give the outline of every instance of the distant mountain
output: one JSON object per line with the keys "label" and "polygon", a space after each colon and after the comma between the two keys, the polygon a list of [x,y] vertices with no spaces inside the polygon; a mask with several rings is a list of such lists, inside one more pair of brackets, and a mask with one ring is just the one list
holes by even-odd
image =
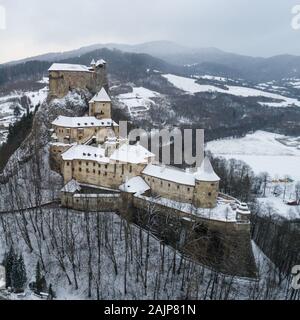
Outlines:
{"label": "distant mountain", "polygon": [[[70,53],[59,54],[60,60],[56,54],[43,55],[27,61],[23,60],[18,62],[0,65],[0,86],[17,81],[32,80],[39,80],[44,75],[48,75],[47,71],[53,61],[56,61],[64,63],[72,63],[89,65],[92,59],[104,58],[108,63],[109,73],[112,76],[116,76],[119,80],[133,82],[146,77],[148,69],[157,70],[167,73],[180,73],[184,74],[184,67],[176,66],[170,64],[160,59],[147,54],[143,54],[124,52],[114,49],[102,48],[75,55]],[[55,60],[51,59],[56,56]],[[47,58],[49,60],[43,60]],[[84,52],[85,50],[80,51]]]}
{"label": "distant mountain", "polygon": [[10,63],[8,64],[14,64],[33,60],[53,62],[76,58],[80,60],[82,56],[91,53],[96,50],[105,49],[116,49],[125,52],[141,54],[141,53],[150,55],[154,57],[165,61],[169,64],[173,64],[179,66],[186,66],[185,74],[199,74],[204,73],[228,77],[241,78],[249,81],[258,82],[277,80],[284,78],[300,78],[300,56],[284,55],[276,56],[268,58],[254,57],[225,52],[215,48],[192,48],[184,46],[168,41],[155,41],[141,44],[133,45],[111,43],[107,44],[98,44],[81,48],[76,50],[59,53],[50,53]]}

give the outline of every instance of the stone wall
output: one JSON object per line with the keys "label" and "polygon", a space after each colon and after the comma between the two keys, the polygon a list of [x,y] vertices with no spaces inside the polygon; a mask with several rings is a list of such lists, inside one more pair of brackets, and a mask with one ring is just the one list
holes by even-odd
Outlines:
{"label": "stone wall", "polygon": [[124,218],[141,226],[146,229],[149,228],[149,212],[151,212],[151,232],[153,232],[169,245],[171,245],[184,254],[191,256],[194,260],[208,267],[225,274],[252,278],[257,277],[257,271],[251,245],[250,230],[250,224],[241,224],[234,222],[226,222],[208,219],[196,216],[171,208],[158,204],[153,205],[146,199],[136,197],[131,194],[125,193],[87,194],[69,193],[61,192],[61,202],[62,206],[81,211],[102,212],[119,212]]}
{"label": "stone wall", "polygon": [[107,88],[108,84],[106,69],[107,68],[103,68],[96,71],[85,72],[81,71],[49,71],[49,96],[52,98],[62,98],[67,95],[70,90],[77,89],[89,90],[90,92],[95,93],[99,91],[103,87]]}
{"label": "stone wall", "polygon": [[94,116],[98,119],[111,119],[112,117],[112,111],[111,113],[112,107],[111,102],[99,102],[95,101],[97,102],[91,102],[89,105],[89,114],[90,116]]}
{"label": "stone wall", "polygon": [[94,161],[90,161],[75,160],[71,161],[64,161],[62,169],[63,174],[65,183],[69,182],[70,180],[74,179],[80,183],[91,184],[91,185],[100,186],[108,188],[113,188],[118,190],[119,186],[125,182],[127,177],[129,179],[132,177],[140,175],[143,170],[144,170],[145,166],[144,164],[125,164],[117,163],[101,164]]}
{"label": "stone wall", "polygon": [[207,208],[213,208],[215,207],[217,203],[217,199],[219,191],[219,182],[213,182],[197,181],[196,179],[195,193],[194,204],[196,207]]}
{"label": "stone wall", "polygon": [[157,195],[168,198],[172,200],[188,203],[192,203],[194,194],[194,187],[192,186],[184,185],[157,178],[143,174],[142,176],[146,182],[150,187],[152,192],[152,194]]}
{"label": "stone wall", "polygon": [[129,217],[128,210],[132,211],[130,216],[132,221],[146,228],[149,220],[149,209],[152,214],[152,220],[151,231],[158,235],[169,244],[175,247],[182,252],[191,256],[200,263],[220,272],[236,276],[249,277],[257,277],[257,271],[255,261],[252,250],[250,232],[250,224],[241,224],[233,222],[225,222],[198,217],[158,204],[152,205],[145,199],[133,197],[133,205],[123,206],[128,211],[121,211],[121,214],[125,214]]}
{"label": "stone wall", "polygon": [[114,212],[119,210],[120,204],[120,194],[113,193],[109,194],[110,193],[104,194],[73,194],[62,192],[61,195],[61,206],[69,208],[76,210],[82,211],[101,212]]}
{"label": "stone wall", "polygon": [[113,136],[118,136],[119,132],[119,127],[92,127],[74,128],[70,128],[58,126],[52,126],[56,134],[59,143],[73,143],[84,144],[94,136],[96,136],[97,143],[103,143],[107,137]]}
{"label": "stone wall", "polygon": [[51,144],[50,147],[50,165],[51,169],[57,172],[61,173],[62,171],[62,154],[66,151],[71,147],[71,145],[55,144]]}

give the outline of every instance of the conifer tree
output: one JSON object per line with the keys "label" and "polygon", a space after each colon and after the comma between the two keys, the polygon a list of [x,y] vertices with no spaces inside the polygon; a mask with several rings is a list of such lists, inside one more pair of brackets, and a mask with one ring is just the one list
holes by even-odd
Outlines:
{"label": "conifer tree", "polygon": [[41,277],[42,279],[41,275],[40,264],[38,260],[36,267],[36,277],[35,275],[36,282],[35,280],[36,284],[36,288],[38,292],[41,292],[42,291],[41,286]]}
{"label": "conifer tree", "polygon": [[7,255],[6,254],[5,260],[3,263],[4,266],[6,270],[6,288],[11,287],[13,286],[12,275],[13,267],[15,260],[15,254],[13,248],[14,247],[11,247]]}
{"label": "conifer tree", "polygon": [[27,281],[26,270],[23,257],[21,254],[18,259],[15,257],[12,269],[11,278],[12,282],[12,286],[16,291],[23,290]]}

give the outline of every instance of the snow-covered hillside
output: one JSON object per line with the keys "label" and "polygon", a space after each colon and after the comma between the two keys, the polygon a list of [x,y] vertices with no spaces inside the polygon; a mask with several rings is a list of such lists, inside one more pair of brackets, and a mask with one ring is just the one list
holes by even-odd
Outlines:
{"label": "snow-covered hillside", "polygon": [[[226,85],[226,89],[218,87],[213,85],[201,84],[197,83],[197,80],[195,79],[183,77],[171,74],[166,74],[162,76],[167,79],[171,84],[180,89],[191,94],[194,94],[200,92],[216,92],[238,96],[245,97],[263,97],[277,101],[264,102],[266,101],[258,102],[262,105],[273,107],[281,107],[296,106],[300,106],[300,101],[294,98],[290,98],[279,94],[248,87],[238,86]],[[214,80],[222,82],[223,85],[225,85],[225,78],[210,77],[206,77],[202,78],[203,79]]]}
{"label": "snow-covered hillside", "polygon": [[[19,90],[12,92],[8,95],[4,95],[0,96],[0,144],[6,141],[8,130],[9,125],[17,121],[26,111],[26,107],[21,101],[24,97],[28,98],[26,103],[32,112],[36,106],[43,103],[46,100],[48,92],[48,87],[46,86],[41,89],[34,91],[29,91]],[[47,80],[48,79],[44,79],[38,82],[41,84],[46,84]]]}

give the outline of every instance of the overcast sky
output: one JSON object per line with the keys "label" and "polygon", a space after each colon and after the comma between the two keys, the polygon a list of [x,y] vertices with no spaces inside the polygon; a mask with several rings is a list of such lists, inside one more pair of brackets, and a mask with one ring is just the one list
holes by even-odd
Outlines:
{"label": "overcast sky", "polygon": [[68,50],[90,44],[114,42],[131,44],[157,40],[171,40],[186,45],[197,47],[215,47],[232,52],[258,56],[269,56],[285,53],[296,54],[300,55],[300,30],[296,31],[291,26],[292,15],[291,10],[294,5],[300,4],[300,0],[127,0],[4,0],[0,0],[0,6],[5,7],[7,30],[0,30],[0,62],[8,61],[47,52]]}

